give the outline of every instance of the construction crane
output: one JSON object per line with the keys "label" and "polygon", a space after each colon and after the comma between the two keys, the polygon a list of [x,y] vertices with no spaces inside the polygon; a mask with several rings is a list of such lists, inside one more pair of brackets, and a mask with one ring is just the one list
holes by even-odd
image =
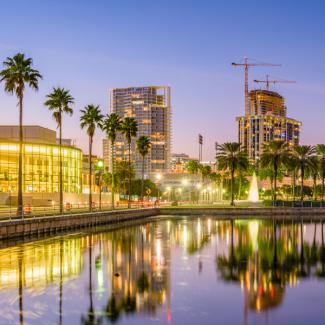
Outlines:
{"label": "construction crane", "polygon": [[245,105],[245,115],[248,116],[249,114],[249,110],[248,91],[248,69],[249,67],[262,66],[266,66],[270,67],[281,66],[280,64],[260,63],[259,63],[248,62],[249,59],[246,56],[243,63],[234,63],[236,62],[231,63],[232,66],[237,67],[244,67],[244,75],[245,79],[244,83]]}
{"label": "construction crane", "polygon": [[266,75],[266,80],[256,80],[255,78],[254,82],[257,83],[264,83],[266,86],[266,90],[269,90],[270,86],[270,84],[285,83],[296,83],[296,81],[280,79],[269,79],[269,75]]}

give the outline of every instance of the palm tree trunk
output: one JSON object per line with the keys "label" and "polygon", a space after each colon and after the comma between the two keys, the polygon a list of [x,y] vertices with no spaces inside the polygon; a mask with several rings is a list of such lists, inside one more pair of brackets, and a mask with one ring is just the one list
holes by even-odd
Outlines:
{"label": "palm tree trunk", "polygon": [[22,94],[19,98],[19,148],[18,169],[18,187],[17,208],[17,216],[21,218],[23,218],[24,217],[23,212],[23,191],[22,187],[23,183],[22,162],[23,154],[22,156],[23,146],[23,96]]}
{"label": "palm tree trunk", "polygon": [[302,166],[301,171],[301,201],[305,200],[304,199],[304,191],[303,193],[304,187],[304,169]]}
{"label": "palm tree trunk", "polygon": [[232,169],[231,172],[231,205],[234,206],[234,169]]}
{"label": "palm tree trunk", "polygon": [[89,138],[89,211],[92,211],[92,145],[93,139],[91,135]]}
{"label": "palm tree trunk", "polygon": [[322,203],[324,200],[324,189],[325,181],[325,177],[323,176],[325,176],[323,173],[322,180]]}
{"label": "palm tree trunk", "polygon": [[296,174],[294,171],[293,175],[292,184],[292,193],[293,201],[295,201],[295,192],[296,178]]}
{"label": "palm tree trunk", "polygon": [[59,122],[60,120],[59,129],[59,196],[60,214],[64,213],[63,212],[63,177],[62,158],[62,117],[61,119],[62,115],[61,109],[60,107],[60,111]]}
{"label": "palm tree trunk", "polygon": [[317,188],[317,176],[316,173],[313,177],[313,193],[314,201],[317,201],[317,192],[316,194]]}
{"label": "palm tree trunk", "polygon": [[129,142],[128,145],[128,150],[129,166],[129,172],[128,179],[129,177],[128,188],[128,208],[131,208],[131,142]]}
{"label": "palm tree trunk", "polygon": [[141,195],[142,207],[143,205],[143,198],[144,182],[144,169],[145,157],[143,154],[142,159],[142,171],[141,186]]}
{"label": "palm tree trunk", "polygon": [[114,152],[114,141],[111,141],[111,154],[112,160],[111,164],[112,178],[112,186],[111,197],[111,201],[112,209],[114,209],[114,205],[115,187],[115,176],[114,169],[115,165]]}
{"label": "palm tree trunk", "polygon": [[276,163],[274,166],[274,181],[273,198],[274,202],[276,201],[277,197],[277,179],[278,169]]}

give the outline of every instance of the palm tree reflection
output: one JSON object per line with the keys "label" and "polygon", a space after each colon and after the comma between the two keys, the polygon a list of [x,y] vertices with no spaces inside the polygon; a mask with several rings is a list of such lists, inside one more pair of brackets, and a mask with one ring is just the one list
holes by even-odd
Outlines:
{"label": "palm tree reflection", "polygon": [[22,267],[23,263],[23,247],[21,246],[19,247],[18,260],[18,264],[19,282],[19,293],[18,291],[19,299],[19,324],[22,325],[23,325],[24,321],[23,308],[23,271]]}
{"label": "palm tree reflection", "polygon": [[93,302],[93,296],[92,275],[93,262],[92,258],[93,242],[93,237],[91,234],[89,237],[88,255],[89,257],[89,264],[88,262],[89,270],[89,284],[88,288],[89,298],[89,307],[87,317],[82,316],[81,319],[82,324],[89,325],[98,325],[102,322],[97,318],[95,314]]}

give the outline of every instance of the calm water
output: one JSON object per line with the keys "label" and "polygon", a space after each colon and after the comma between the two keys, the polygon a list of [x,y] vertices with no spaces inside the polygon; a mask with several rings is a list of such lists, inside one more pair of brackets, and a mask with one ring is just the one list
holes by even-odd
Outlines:
{"label": "calm water", "polygon": [[179,217],[175,219],[165,218],[135,226],[112,231],[104,230],[98,233],[79,233],[0,249],[0,324],[148,324],[325,324],[325,248],[322,223],[281,222],[252,220],[218,221],[212,217],[192,218]]}

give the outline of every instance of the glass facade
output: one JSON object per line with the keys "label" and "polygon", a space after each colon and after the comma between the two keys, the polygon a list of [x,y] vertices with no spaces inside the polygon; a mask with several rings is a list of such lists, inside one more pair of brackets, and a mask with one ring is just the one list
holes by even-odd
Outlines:
{"label": "glass facade", "polygon": [[[59,192],[59,146],[54,144],[26,143],[23,146],[23,192],[28,193],[54,193]],[[17,192],[18,186],[18,168],[19,142],[0,142],[0,192]],[[63,192],[68,193],[81,193],[82,187],[82,151],[78,148],[62,146],[62,153],[63,177]]]}
{"label": "glass facade", "polygon": [[[138,124],[138,137],[143,136],[149,137],[151,141],[151,147],[150,152],[145,158],[144,165],[145,177],[151,177],[155,174],[168,172],[170,168],[171,136],[171,114],[170,91],[170,87],[164,86],[149,86],[145,87],[119,88],[111,90],[111,111],[116,113],[122,118],[129,116],[135,118]],[[121,161],[128,158],[128,146],[124,137],[120,133],[117,137],[115,145],[115,155],[116,161]],[[133,139],[131,145],[131,153],[134,166],[137,177],[141,177],[142,171],[142,158],[136,149],[136,139]],[[108,148],[108,154],[110,158],[111,153]]]}
{"label": "glass facade", "polygon": [[301,122],[287,117],[287,111],[283,97],[279,94],[275,92],[266,90],[254,90],[249,93],[250,103],[249,101],[250,114],[246,116],[237,117],[238,127],[238,138],[241,145],[247,153],[250,158],[256,162],[260,157],[263,151],[263,147],[266,142],[281,140],[287,142],[290,147],[299,145]]}

